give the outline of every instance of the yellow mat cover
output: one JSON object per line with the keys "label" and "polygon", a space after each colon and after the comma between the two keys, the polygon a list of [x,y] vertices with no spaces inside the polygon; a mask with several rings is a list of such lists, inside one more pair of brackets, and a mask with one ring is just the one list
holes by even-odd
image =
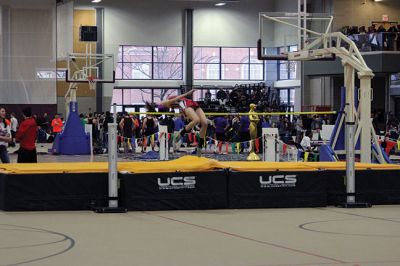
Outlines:
{"label": "yellow mat cover", "polygon": [[[176,160],[170,161],[148,162],[122,162],[118,163],[118,171],[122,173],[149,173],[172,172],[196,172],[209,171],[217,169],[224,169],[228,168],[233,170],[246,172],[251,171],[305,171],[328,170],[345,170],[345,162],[244,162],[234,161],[229,162],[225,161],[221,162],[213,159],[201,158],[193,156],[185,156]],[[108,170],[108,162],[77,162],[69,163],[64,162],[60,163],[47,163],[25,164],[0,164],[0,173],[17,174],[76,173],[106,173]],[[400,170],[400,165],[386,164],[372,164],[356,163],[356,170]]]}

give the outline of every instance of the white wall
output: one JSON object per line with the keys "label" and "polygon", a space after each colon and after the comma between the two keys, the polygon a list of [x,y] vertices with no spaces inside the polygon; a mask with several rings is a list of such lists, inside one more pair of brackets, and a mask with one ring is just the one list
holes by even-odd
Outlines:
{"label": "white wall", "polygon": [[[208,2],[154,0],[142,1],[134,1],[114,0],[112,1],[105,1],[99,6],[104,7],[104,52],[114,54],[116,59],[118,55],[118,49],[121,44],[130,45],[183,45],[184,24],[184,10],[189,8],[194,10],[194,46],[221,46],[244,47],[256,47],[258,36],[258,12],[273,12],[274,0],[247,0],[236,3],[231,3],[224,7],[215,7],[214,3]],[[177,86],[182,85],[184,81],[118,81],[113,85],[105,84],[104,96],[111,97],[113,86]],[[75,8],[93,8],[95,5],[87,5],[85,0],[75,1]],[[238,82],[220,82],[225,85],[235,84]],[[213,84],[219,83],[213,80]]]}
{"label": "white wall", "polygon": [[0,103],[7,104],[56,104],[56,84],[55,80],[39,80],[36,75],[37,69],[55,69],[55,62],[54,58],[55,50],[54,36],[55,16],[55,1],[41,0],[36,2],[28,1],[9,1],[3,0],[0,4],[8,4],[10,8],[10,27],[2,35],[2,41],[6,41],[10,43],[11,51],[5,51],[9,54],[3,54],[6,58],[1,57],[0,60],[8,63],[3,67],[10,70],[7,76],[0,77]]}

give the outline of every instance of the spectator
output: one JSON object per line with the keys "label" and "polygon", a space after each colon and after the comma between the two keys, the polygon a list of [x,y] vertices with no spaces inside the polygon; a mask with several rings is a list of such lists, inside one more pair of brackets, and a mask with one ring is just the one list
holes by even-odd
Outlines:
{"label": "spectator", "polygon": [[103,123],[103,148],[105,148],[108,152],[108,125],[109,123],[113,123],[113,117],[112,117],[110,112],[108,110],[105,115],[105,117]]}
{"label": "spectator", "polygon": [[157,131],[158,126],[158,122],[156,118],[151,115],[147,115],[144,119],[142,125],[143,142],[145,142],[146,146],[143,143],[142,148],[142,152],[145,152],[147,148],[147,144],[150,143],[153,151],[154,151],[155,147],[155,137],[156,136],[152,137]]}
{"label": "spectator", "polygon": [[228,129],[229,125],[226,118],[222,116],[219,116],[214,119],[216,138],[216,139],[218,142],[218,152],[220,155],[222,151],[221,151],[223,143],[226,141],[226,130]]}
{"label": "spectator", "polygon": [[15,116],[15,113],[11,113],[11,120],[10,118],[11,126],[11,130],[12,140],[9,145],[12,147],[15,147],[15,137],[18,127],[18,123],[19,125],[18,121]]}
{"label": "spectator", "polygon": [[119,124],[119,126],[122,132],[123,132],[124,144],[124,152],[132,152],[132,149],[131,140],[133,137],[135,129],[135,124],[134,120],[130,117],[128,113],[125,113],[124,117],[121,120]]}
{"label": "spectator", "polygon": [[[167,131],[168,135],[173,136],[175,125],[174,120],[173,120],[171,115],[166,115],[165,118],[161,119],[159,123],[160,125],[167,126]],[[168,138],[167,136],[168,143],[168,147],[173,147],[174,141],[173,142],[173,137]]]}
{"label": "spectator", "polygon": [[0,156],[2,163],[10,163],[9,155],[7,150],[8,144],[12,139],[11,128],[10,123],[6,118],[6,111],[4,107],[0,108]]}
{"label": "spectator", "polygon": [[20,142],[20,147],[18,152],[18,156],[17,163],[37,163],[37,156],[35,143],[37,132],[37,124],[35,120],[32,116],[32,112],[30,107],[26,107],[23,111],[24,120],[21,123],[16,135],[16,139]]}
{"label": "spectator", "polygon": [[60,117],[59,118],[59,114],[56,114],[54,118],[51,123],[52,130],[54,134],[55,135],[56,135],[62,132],[63,124],[63,123]]}
{"label": "spectator", "polygon": [[312,151],[311,146],[311,139],[313,135],[311,131],[308,130],[301,141],[300,145],[301,145],[304,150],[310,152]]}
{"label": "spectator", "polygon": [[49,132],[50,123],[48,114],[45,112],[43,115],[43,120],[41,126],[41,127],[46,133],[50,133]]}
{"label": "spectator", "polygon": [[240,122],[240,131],[239,129],[240,135],[240,141],[242,144],[240,150],[240,152],[243,152],[245,147],[246,149],[248,146],[247,142],[250,140],[250,133],[249,129],[250,123],[249,117],[246,115],[242,116],[241,115]]}

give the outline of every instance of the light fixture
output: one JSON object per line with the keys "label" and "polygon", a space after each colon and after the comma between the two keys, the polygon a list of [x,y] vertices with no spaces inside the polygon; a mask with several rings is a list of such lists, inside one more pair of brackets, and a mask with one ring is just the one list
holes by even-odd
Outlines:
{"label": "light fixture", "polygon": [[219,2],[214,5],[216,6],[224,6],[227,4],[224,2]]}
{"label": "light fixture", "polygon": [[90,2],[95,3],[99,3],[103,0],[93,0]]}
{"label": "light fixture", "polygon": [[382,2],[384,0],[374,0],[374,2]]}

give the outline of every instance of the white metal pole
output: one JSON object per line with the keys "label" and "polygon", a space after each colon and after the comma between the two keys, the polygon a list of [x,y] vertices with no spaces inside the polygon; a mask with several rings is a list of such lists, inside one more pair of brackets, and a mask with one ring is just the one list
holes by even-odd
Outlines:
{"label": "white metal pole", "polygon": [[108,144],[109,166],[109,177],[108,181],[109,193],[109,207],[114,208],[118,207],[118,200],[116,199],[118,196],[118,183],[117,160],[117,123],[108,123]]}
{"label": "white metal pole", "polygon": [[298,25],[298,49],[299,51],[303,49],[305,47],[302,47],[302,39],[301,34],[302,36],[301,23],[301,0],[298,0],[298,18],[297,16],[298,22],[297,21]]}
{"label": "white metal pole", "polygon": [[114,103],[113,106],[113,123],[117,123],[117,114],[116,103]]}
{"label": "white metal pole", "polygon": [[[346,170],[347,184],[346,189],[347,193],[355,193],[355,165],[354,148],[355,144],[354,139],[355,127],[355,123],[353,122],[346,122],[346,126],[345,135],[347,140],[346,143]],[[347,203],[355,203],[355,197],[354,195],[351,195],[347,196]]]}
{"label": "white metal pole", "polygon": [[[345,139],[346,149],[346,177],[347,181],[346,188],[347,193],[355,193],[355,155],[355,142],[354,138],[355,128],[355,105],[354,90],[355,72],[353,67],[349,63],[344,63],[344,81],[346,88],[346,93],[345,97],[346,101],[346,105],[345,109],[346,115]],[[355,203],[355,196],[347,196],[347,203]]]}
{"label": "white metal pole", "polygon": [[361,151],[361,156],[360,161],[363,163],[371,163],[371,143],[372,139],[371,132],[371,81],[372,76],[368,75],[363,75],[359,74],[360,83],[359,98],[359,117],[358,126],[361,127],[360,139],[360,143],[362,148]]}
{"label": "white metal pole", "polygon": [[159,133],[160,151],[159,149],[160,160],[168,160],[168,153],[169,149],[168,144],[168,127],[164,125],[159,125]]}
{"label": "white metal pole", "polygon": [[307,0],[304,0],[303,3],[303,48],[306,47],[307,39]]}
{"label": "white metal pole", "polygon": [[113,199],[109,199],[109,207],[114,208],[118,207],[118,200],[115,199],[118,197],[118,182],[117,161],[118,157],[117,156],[117,132],[116,109],[116,105],[114,102],[113,107],[114,119],[113,123],[108,124],[108,144],[109,178],[108,182],[109,186],[109,197]]}

